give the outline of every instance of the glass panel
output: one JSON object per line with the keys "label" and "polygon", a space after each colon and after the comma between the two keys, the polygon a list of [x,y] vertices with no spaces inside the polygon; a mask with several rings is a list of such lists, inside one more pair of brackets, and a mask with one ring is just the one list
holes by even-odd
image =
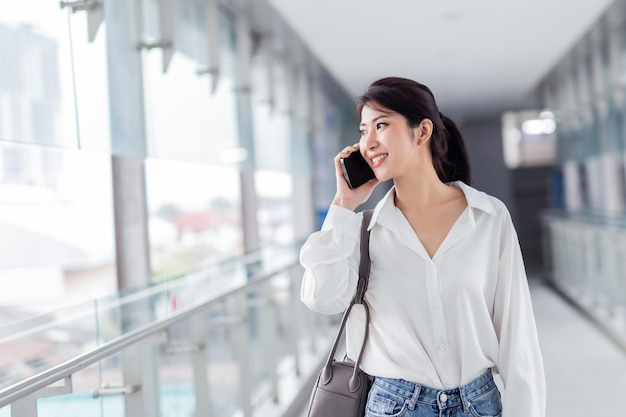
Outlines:
{"label": "glass panel", "polygon": [[[274,91],[272,90],[274,77],[273,71],[273,60],[275,59],[272,54],[272,38],[269,33],[264,35],[259,35],[257,48],[254,48],[250,60],[250,74],[252,89],[252,101],[256,104],[272,104],[274,97]],[[262,14],[257,12],[252,14],[252,19],[257,18],[262,19]],[[262,7],[264,4],[260,2],[255,2],[250,6],[255,7]],[[257,31],[261,32],[261,26]]]}
{"label": "glass panel", "polygon": [[572,113],[572,131],[570,137],[569,156],[574,160],[579,162],[584,160],[585,156],[584,143],[584,135],[582,115],[581,92],[578,70],[578,61],[573,58],[567,72],[567,88],[572,93],[568,95],[570,105],[570,109]]}
{"label": "glass panel", "polygon": [[313,134],[312,156],[314,169],[314,178],[315,206],[318,230],[320,228],[336,190],[335,172],[333,162],[333,158],[340,150],[346,138],[358,138],[357,131],[358,123],[354,120],[352,135],[342,136],[343,130],[340,117],[340,105],[339,100],[329,93],[327,88],[321,88],[316,93],[317,98],[314,102],[314,112],[320,118],[316,122],[316,127]]}
{"label": "glass panel", "polygon": [[588,40],[585,46],[581,64],[583,68],[581,74],[584,78],[582,87],[586,90],[583,95],[584,100],[583,104],[587,112],[589,113],[586,127],[585,128],[585,140],[586,148],[588,152],[588,156],[597,156],[600,152],[601,146],[598,112],[596,105],[597,89],[595,83],[594,63],[593,54],[590,49]]}
{"label": "glass panel", "polygon": [[234,50],[230,20],[221,15],[220,48],[221,69],[216,93],[211,92],[211,76],[197,74],[206,64],[196,58],[198,51],[207,51],[206,40],[199,36],[191,35],[202,29],[204,22],[196,20],[198,15],[183,14],[176,23],[187,36],[180,40],[183,44],[178,46],[166,73],[162,72],[162,53],[159,49],[144,52],[143,68],[144,72],[146,116],[146,125],[149,155],[153,157],[217,164],[236,164],[242,157],[242,152],[238,147],[236,104],[231,62]]}
{"label": "glass panel", "polygon": [[69,19],[72,42],[75,88],[77,108],[79,143],[79,148],[105,152],[111,152],[110,132],[109,93],[108,88],[106,38],[106,25],[102,23],[93,42],[88,42],[88,35],[85,22],[87,17],[85,13],[72,13]]}
{"label": "glass panel", "polygon": [[290,170],[294,177],[303,178],[311,178],[312,172],[312,162],[310,138],[305,130],[305,126],[301,125],[298,125],[291,129],[292,152],[291,165]]}
{"label": "glass panel", "polygon": [[[267,322],[271,316],[267,314],[267,310],[272,307],[269,300],[265,299],[264,295],[262,291],[256,291],[248,295],[248,301],[250,305],[248,312],[249,362],[250,367],[249,372],[251,378],[253,398],[257,401],[268,398],[270,394],[269,389],[269,367],[273,365],[268,361],[268,339],[272,333],[266,331],[267,326],[275,326],[275,322]],[[271,342],[274,347],[279,347],[275,340]],[[279,357],[278,352],[274,352],[277,361]]]}
{"label": "glass panel", "polygon": [[546,88],[548,89],[549,95],[552,99],[550,103],[546,106],[548,110],[552,110],[555,114],[555,121],[557,121],[557,133],[556,156],[558,162],[563,163],[569,159],[569,147],[567,146],[570,142],[572,127],[571,115],[564,102],[566,96],[567,80],[565,72],[561,68],[559,77],[554,77]]}
{"label": "glass panel", "polygon": [[193,385],[195,373],[202,373],[202,377],[206,378],[206,369],[202,370],[194,368],[193,355],[204,354],[202,344],[193,344],[190,332],[190,321],[186,320],[167,328],[168,343],[161,348],[161,353],[159,357],[160,395],[161,416],[168,416],[193,417],[196,406],[195,394]]}
{"label": "glass panel", "polygon": [[[619,45],[620,47],[618,60],[620,61],[618,65],[620,69],[619,79],[623,82],[626,78],[626,25],[621,25],[619,29]],[[626,151],[626,117],[624,114],[624,104],[622,101],[620,108],[620,114],[619,118],[620,122],[619,133],[620,147]]]}
{"label": "glass panel", "polygon": [[150,323],[166,318],[176,309],[176,300],[172,297],[168,282],[148,288],[129,290],[119,294],[101,299],[97,301],[98,315],[98,335],[97,344],[103,344]]}
{"label": "glass panel", "polygon": [[206,314],[206,322],[208,326],[205,343],[208,366],[209,390],[208,394],[212,415],[225,416],[234,415],[240,407],[240,376],[239,362],[237,358],[237,351],[238,347],[236,343],[235,328],[232,324],[220,325],[219,323],[230,317],[227,311]]}
{"label": "glass panel", "polygon": [[293,182],[291,177],[288,173],[282,172],[257,170],[255,173],[255,181],[258,203],[258,211],[257,218],[261,245],[270,244],[285,244],[293,241],[294,237],[293,219],[292,190],[292,186]]}
{"label": "glass panel", "polygon": [[243,252],[243,239],[241,225],[239,173],[235,168],[231,168],[154,159],[147,159],[146,164],[146,183],[149,219],[149,227],[153,276],[159,279],[169,276],[179,276],[201,269],[222,259],[235,257]]}
{"label": "glass panel", "polygon": [[[120,357],[116,355],[100,363],[88,367],[72,375],[72,384],[73,392],[69,394],[44,397],[37,400],[37,415],[43,417],[61,415],[66,416],[112,416],[121,417],[125,416],[124,405],[124,399],[123,395],[101,396],[94,396],[95,391],[111,382],[112,386],[119,385],[122,380]],[[64,381],[53,384],[58,387],[64,385]],[[0,410],[0,416],[5,417],[2,411],[8,408]],[[6,417],[10,416],[7,411]],[[103,379],[108,381],[103,383]]]}
{"label": "glass panel", "polygon": [[[293,347],[291,337],[291,332],[294,326],[298,324],[297,319],[293,314],[292,308],[293,298],[293,294],[291,284],[288,273],[286,272],[275,276],[269,284],[272,288],[271,293],[273,294],[275,305],[273,306],[276,310],[276,321],[275,325],[277,329],[277,340],[274,342],[277,348],[276,352],[277,358],[283,358],[288,355],[293,354]],[[299,299],[295,301],[301,304]]]}
{"label": "glass panel", "polygon": [[289,119],[287,114],[278,112],[274,110],[267,104],[255,104],[253,107],[253,120],[254,128],[255,148],[256,168],[262,170],[270,170],[288,172],[291,168],[290,154],[291,146],[289,132]]}
{"label": "glass panel", "polygon": [[[111,386],[120,385],[124,379],[122,369],[122,362],[118,354],[103,360],[98,365],[98,380],[94,388],[99,388],[107,386]],[[100,407],[100,413],[94,415],[100,415],[104,417],[108,417],[112,416],[119,417],[125,417],[124,396],[117,396],[102,396],[93,401],[98,403]]]}
{"label": "glass panel", "polygon": [[292,118],[293,122],[290,136],[292,144],[291,151],[291,160],[290,171],[295,177],[306,178],[310,178],[312,174],[311,159],[312,161],[309,131],[309,118],[313,116],[310,114],[310,106],[307,76],[306,72],[302,67],[292,66],[293,86],[293,100]]}
{"label": "glass panel", "polygon": [[574,155],[578,161],[583,162],[589,154],[589,147],[590,117],[590,111],[587,96],[588,98],[587,80],[585,76],[583,63],[581,57],[575,57],[572,64],[572,77],[573,93],[575,105],[573,105],[575,125],[573,135],[575,147]]}
{"label": "glass panel", "polygon": [[[292,166],[291,157],[292,144],[290,134],[290,121],[286,93],[287,88],[286,84],[287,70],[285,62],[276,58],[272,65],[274,84],[274,92],[270,93],[267,79],[269,68],[263,68],[266,64],[262,56],[258,56],[252,63],[252,69],[253,79],[259,87],[255,87],[252,99],[252,107],[254,131],[256,167],[261,170],[266,170],[290,172]],[[268,102],[268,98],[273,94],[273,103]]]}
{"label": "glass panel", "polygon": [[71,53],[68,32],[68,11],[61,11],[58,3],[47,0],[33,0],[26,2],[16,2],[9,7],[4,7],[0,17],[0,54],[2,61],[0,68],[0,140],[26,142],[65,147],[77,147],[75,109],[72,82]]}
{"label": "glass panel", "polygon": [[604,128],[607,136],[607,151],[612,152],[619,152],[621,147],[620,128],[620,110],[617,105],[613,91],[612,57],[609,50],[610,44],[608,40],[602,43],[601,57],[602,75],[602,84],[607,98],[608,112]]}
{"label": "glass panel", "polygon": [[26,320],[0,327],[0,351],[4,353],[0,357],[0,389],[5,388],[13,384],[70,360],[86,351],[93,346],[96,330],[94,303],[88,303],[58,310],[54,313],[39,316]]}
{"label": "glass panel", "polygon": [[[285,356],[292,353],[289,333],[296,315],[289,304],[296,291],[290,282],[289,275],[286,271],[259,286],[253,287],[245,300],[248,304],[248,320],[243,322],[234,307],[244,300],[242,293],[235,294],[222,302],[215,302],[210,310],[176,324],[167,329],[167,345],[154,341],[140,341],[142,358],[154,354],[154,370],[158,370],[161,410],[164,416],[193,416],[195,401],[194,384],[206,377],[210,384],[204,398],[215,415],[231,415],[241,408],[241,352],[249,352],[251,361],[248,371],[254,388],[253,405],[267,399],[269,366],[266,360],[268,327],[277,335],[272,340],[277,361],[282,364]],[[19,357],[18,363],[1,366],[2,389],[23,378],[64,362],[151,321],[162,319],[180,306],[191,305],[216,292],[211,286],[214,276],[229,282],[231,287],[245,284],[245,264],[241,262],[225,262],[200,278],[190,275],[184,279],[128,293],[123,298],[114,296],[59,311],[8,326],[0,327],[0,352],[11,352],[12,361]],[[89,411],[90,415],[123,416],[124,398],[118,395],[93,397],[94,389],[119,386],[123,379],[121,358],[116,355],[74,374],[74,394],[56,396],[39,401],[40,415],[81,415],[80,410]],[[289,245],[281,248],[271,247],[258,254],[268,261],[266,267],[271,268],[296,262],[299,245]],[[301,336],[312,337],[315,330],[298,326]],[[292,275],[298,283],[302,274],[301,266],[296,265]],[[314,315],[297,301],[298,314]],[[273,303],[267,303],[262,297],[267,293],[273,297]],[[282,366],[281,374],[293,372],[293,368]],[[180,302],[174,302],[173,294],[180,296]],[[0,413],[4,417],[9,411],[6,407]],[[9,381],[19,370],[22,374]]]}
{"label": "glass panel", "polygon": [[9,306],[21,306],[11,316],[16,321],[23,315],[37,314],[67,305],[77,303],[115,292],[116,286],[110,158],[105,154],[0,142],[0,312],[4,308],[13,310]]}

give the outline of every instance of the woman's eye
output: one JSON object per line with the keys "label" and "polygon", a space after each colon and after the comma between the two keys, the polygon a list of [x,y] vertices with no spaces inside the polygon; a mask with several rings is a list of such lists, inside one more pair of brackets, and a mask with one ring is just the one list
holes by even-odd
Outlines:
{"label": "woman's eye", "polygon": [[364,130],[360,130],[359,133],[362,138],[365,134],[365,131]]}
{"label": "woman's eye", "polygon": [[380,122],[382,123],[377,123],[376,127],[378,128],[376,129],[379,129],[387,125],[388,124],[384,123]]}

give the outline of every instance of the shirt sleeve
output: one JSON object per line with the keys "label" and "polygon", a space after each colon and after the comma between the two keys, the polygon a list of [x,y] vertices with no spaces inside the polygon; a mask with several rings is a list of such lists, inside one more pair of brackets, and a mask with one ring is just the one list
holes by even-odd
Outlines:
{"label": "shirt sleeve", "polygon": [[499,340],[499,349],[497,367],[504,384],[503,417],[545,417],[546,384],[543,364],[525,269],[517,236],[509,212],[505,208],[502,214],[502,223],[500,247],[498,279],[494,308],[494,324]]}
{"label": "shirt sleeve", "polygon": [[312,234],[305,242],[300,253],[300,262],[305,271],[301,287],[301,299],[306,306],[314,311],[325,314],[335,314],[344,311],[355,293],[358,280],[359,248],[360,244],[359,240],[362,214],[358,214],[339,206],[331,205],[321,230]]}

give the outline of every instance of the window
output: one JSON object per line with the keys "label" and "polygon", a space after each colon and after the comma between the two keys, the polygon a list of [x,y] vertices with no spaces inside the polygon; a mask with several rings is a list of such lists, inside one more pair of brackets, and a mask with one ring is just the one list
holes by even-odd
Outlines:
{"label": "window", "polygon": [[0,143],[0,305],[22,305],[25,314],[37,313],[114,293],[116,289],[116,279],[110,157],[106,154],[43,147],[35,145]]}
{"label": "window", "polygon": [[547,111],[523,111],[505,113],[502,118],[503,130],[503,144],[505,164],[510,168],[529,166],[550,165],[555,162],[556,154],[556,123],[553,112]]}
{"label": "window", "polygon": [[217,261],[243,254],[243,240],[241,227],[239,177],[238,171],[234,168],[156,159],[147,159],[146,164],[146,184],[148,205],[151,258],[153,277],[157,279],[181,275],[197,270]]}

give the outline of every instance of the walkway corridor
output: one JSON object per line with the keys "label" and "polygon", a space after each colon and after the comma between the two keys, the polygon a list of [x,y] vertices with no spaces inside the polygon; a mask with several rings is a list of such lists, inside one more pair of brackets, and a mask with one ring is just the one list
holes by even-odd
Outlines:
{"label": "walkway corridor", "polygon": [[626,353],[581,313],[539,280],[531,280],[531,289],[546,371],[548,390],[547,417],[578,417],[624,415],[624,396],[626,392]]}

